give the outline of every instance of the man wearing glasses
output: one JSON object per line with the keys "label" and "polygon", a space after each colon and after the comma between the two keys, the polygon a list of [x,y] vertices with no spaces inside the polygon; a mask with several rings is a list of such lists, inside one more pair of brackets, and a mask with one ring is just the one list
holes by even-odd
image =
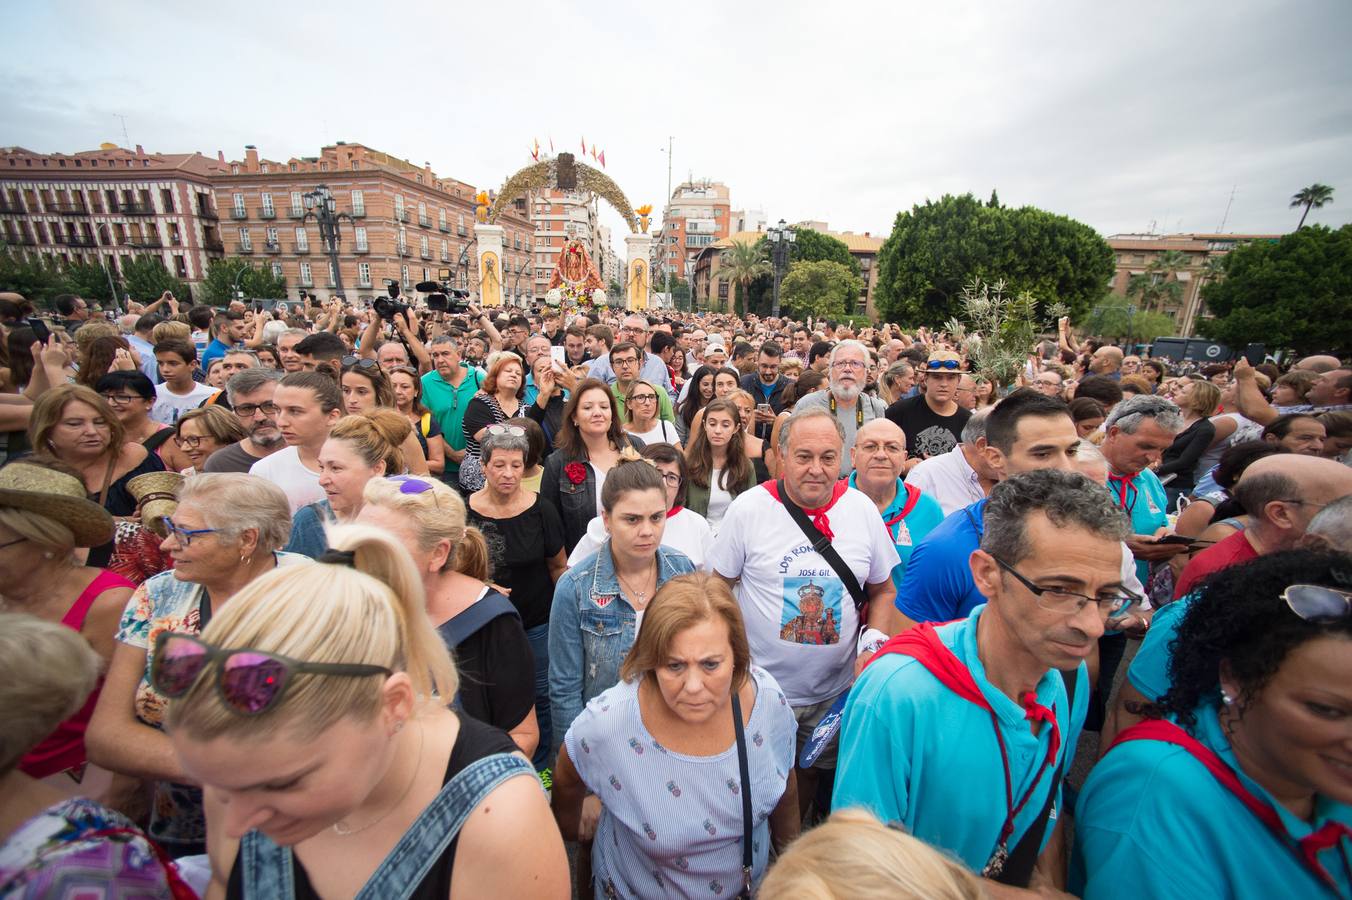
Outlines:
{"label": "man wearing glasses", "polygon": [[1060,398],[1062,396],[1063,382],[1061,375],[1054,371],[1044,371],[1037,374],[1032,381],[1032,388],[1048,397]]}
{"label": "man wearing glasses", "polygon": [[285,441],[275,421],[277,408],[273,402],[277,386],[285,373],[256,366],[233,374],[226,383],[226,392],[234,413],[248,434],[244,439],[214,452],[203,465],[204,472],[230,472],[247,474],[253,464],[283,448]]}
{"label": "man wearing glasses", "polygon": [[[639,378],[640,365],[639,358],[640,348],[632,342],[623,341],[614,346],[607,357],[614,374],[614,380],[610,387],[615,401],[617,415],[623,421],[627,419],[626,398]],[[658,419],[674,423],[675,418],[671,400],[666,391],[658,390]]]}
{"label": "man wearing glasses", "polygon": [[925,459],[948,453],[960,442],[962,430],[971,414],[969,410],[962,407],[957,400],[958,387],[963,377],[961,357],[955,351],[939,349],[930,353],[924,366],[925,379],[923,392],[913,397],[900,399],[887,408],[886,416],[907,434],[907,473]]}
{"label": "man wearing glasses", "polygon": [[969,568],[985,601],[962,620],[912,629],[885,644],[855,683],[844,711],[833,808],[864,806],[882,819],[958,857],[970,870],[1013,886],[1027,887],[1036,870],[1058,884],[1063,858],[1053,837],[1059,818],[1061,780],[1084,722],[1089,685],[1085,663],[1110,620],[1131,611],[1140,600],[1122,585],[1120,543],[1128,534],[1127,520],[1102,487],[1079,474],[1045,469],[1015,476],[994,487],[986,504],[984,533]]}
{"label": "man wearing glasses", "polygon": [[[648,326],[646,319],[638,314],[631,314],[624,319],[617,335],[616,346],[622,343],[633,343],[641,355],[640,371],[634,374],[631,378],[641,378],[661,387],[668,396],[668,406],[672,389],[670,374],[664,362],[656,355],[646,351]],[[602,380],[613,385],[618,376],[612,365],[609,355],[598,352],[588,373],[588,377]]]}
{"label": "man wearing glasses", "polygon": [[886,407],[882,400],[863,393],[870,358],[867,348],[859,341],[847,340],[839,343],[830,352],[828,367],[829,377],[829,390],[814,392],[800,399],[794,407],[794,412],[823,407],[833,415],[844,431],[844,443],[838,472],[843,479],[851,473],[851,455],[858,431],[868,422],[883,417]]}

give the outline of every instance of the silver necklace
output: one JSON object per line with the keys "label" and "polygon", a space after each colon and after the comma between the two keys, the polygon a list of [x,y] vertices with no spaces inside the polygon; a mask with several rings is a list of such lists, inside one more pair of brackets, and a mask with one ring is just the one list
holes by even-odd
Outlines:
{"label": "silver necklace", "polygon": [[[617,569],[616,575],[621,584],[635,599],[638,606],[642,607],[646,605],[647,591],[636,591],[630,582],[618,573]],[[653,565],[653,577],[655,582],[657,564],[654,558]],[[645,584],[648,577],[645,573],[644,580]]]}
{"label": "silver necklace", "polygon": [[425,741],[425,731],[419,722],[420,739],[418,755],[414,770],[408,784],[396,802],[376,819],[367,824],[355,829],[350,828],[342,818],[331,826],[333,831],[340,836],[348,836],[360,833],[381,822],[403,803],[413,787],[419,770]]}

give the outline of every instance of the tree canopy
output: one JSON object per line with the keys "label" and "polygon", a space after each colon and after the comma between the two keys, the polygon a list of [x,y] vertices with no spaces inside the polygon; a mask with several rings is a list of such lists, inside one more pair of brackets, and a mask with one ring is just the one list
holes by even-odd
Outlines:
{"label": "tree canopy", "polygon": [[1134,343],[1149,343],[1160,337],[1174,334],[1177,327],[1174,319],[1168,315],[1147,310],[1130,302],[1128,298],[1109,293],[1080,321],[1090,334],[1113,339],[1129,339]]}
{"label": "tree canopy", "polygon": [[984,203],[969,194],[927,202],[899,215],[878,256],[879,276],[874,295],[881,315],[887,320],[907,324],[938,324],[960,312],[962,289],[976,279],[990,282],[1003,281],[1010,294],[1031,293],[1040,309],[1058,301],[1068,307],[1073,317],[1079,318],[1100,298],[1114,270],[1114,255],[1105,240],[1089,226],[1069,218],[1032,207],[1012,208]]}
{"label": "tree canopy", "polygon": [[[830,235],[805,227],[794,228],[795,240],[790,246],[789,262],[833,261],[846,266],[852,275],[860,275],[859,261],[852,255],[844,242]],[[773,295],[772,272],[767,274],[751,284],[747,293],[749,298],[748,309],[767,316],[771,308]],[[771,246],[767,238],[761,237],[756,244],[765,259],[771,259]]]}
{"label": "tree canopy", "polygon": [[191,298],[190,289],[171,274],[160,259],[154,256],[143,255],[135,258],[123,265],[123,282],[125,291],[132,299],[145,303],[154,302],[165,290],[170,291],[179,299]]}
{"label": "tree canopy", "polygon": [[1202,319],[1197,328],[1202,335],[1237,348],[1258,341],[1272,348],[1290,348],[1301,354],[1349,348],[1352,340],[1352,224],[1333,230],[1317,224],[1291,233],[1274,242],[1254,242],[1237,247],[1228,254],[1224,279],[1205,285],[1201,296],[1213,318]]}
{"label": "tree canopy", "polygon": [[842,263],[832,260],[793,262],[781,283],[781,301],[783,309],[795,317],[836,318],[852,310],[854,301],[863,290],[863,280]]}
{"label": "tree canopy", "polygon": [[202,296],[207,303],[220,306],[230,303],[237,277],[239,288],[246,297],[271,299],[284,297],[286,293],[286,282],[284,278],[274,277],[269,267],[265,265],[256,267],[252,261],[236,257],[214,260],[209,264],[202,286]]}

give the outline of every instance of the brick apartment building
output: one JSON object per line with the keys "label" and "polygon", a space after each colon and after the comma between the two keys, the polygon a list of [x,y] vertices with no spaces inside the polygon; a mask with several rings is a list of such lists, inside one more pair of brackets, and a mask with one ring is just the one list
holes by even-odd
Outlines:
{"label": "brick apartment building", "polygon": [[655,279],[659,279],[667,268],[673,276],[690,280],[694,273],[695,260],[702,250],[727,237],[732,233],[730,194],[727,186],[720,182],[703,180],[686,182],[677,186],[663,212],[662,227],[656,236],[651,263]]}
{"label": "brick apartment building", "polygon": [[99,149],[68,154],[40,154],[18,147],[0,148],[0,242],[27,257],[45,257],[66,264],[102,264],[117,281],[126,263],[140,254],[156,257],[179,279],[194,287],[204,276],[209,260],[223,256],[224,247],[210,178],[225,169],[219,162],[197,153],[148,153],[138,144],[134,151],[105,143]]}
{"label": "brick apartment building", "polygon": [[[600,271],[604,268],[609,240],[608,229],[604,237],[598,219],[598,203],[595,196],[582,192],[548,188],[532,192],[529,199],[529,215],[534,227],[533,262],[533,289],[535,297],[544,297],[559,251],[569,239],[581,240]],[[617,276],[615,272],[601,271],[603,279],[607,281]]]}
{"label": "brick apartment building", "polygon": [[[338,212],[350,215],[339,222],[338,265],[342,285],[349,301],[385,293],[384,279],[397,280],[408,293],[417,282],[437,279],[445,269],[457,285],[477,285],[478,269],[474,243],[475,187],[455,179],[438,176],[426,162],[422,167],[361,144],[339,142],[322,148],[319,156],[276,161],[262,158],[254,146],[246,146],[244,159],[229,162],[212,180],[222,217],[226,254],[255,258],[286,279],[289,297],[296,298],[300,290],[312,291],[322,300],[337,289],[337,280],[315,219],[305,217],[304,195],[324,183],[336,198]],[[497,221],[503,228],[503,292],[506,303],[525,302],[533,291],[531,252],[534,230],[523,199]]]}

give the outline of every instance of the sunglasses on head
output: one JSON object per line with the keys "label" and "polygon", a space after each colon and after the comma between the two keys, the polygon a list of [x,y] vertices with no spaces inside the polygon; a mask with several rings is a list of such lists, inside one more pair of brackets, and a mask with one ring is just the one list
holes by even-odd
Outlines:
{"label": "sunglasses on head", "polygon": [[296,674],[329,675],[347,677],[365,677],[394,674],[388,668],[369,664],[311,663],[292,659],[275,653],[247,648],[228,649],[212,645],[194,636],[163,631],[157,636],[151,663],[151,682],[157,691],[172,699],[185,696],[212,662],[216,664],[216,689],[221,699],[231,711],[244,716],[259,715],[276,704]]}
{"label": "sunglasses on head", "polygon": [[1282,593],[1281,597],[1292,611],[1306,621],[1315,622],[1332,622],[1352,616],[1352,593],[1316,585],[1300,584],[1290,586]]}
{"label": "sunglasses on head", "polygon": [[378,362],[372,358],[366,358],[350,355],[342,358],[341,363],[344,372],[353,368],[364,369],[374,369],[378,367]]}
{"label": "sunglasses on head", "polygon": [[487,426],[486,430],[489,434],[498,435],[508,435],[518,437],[526,437],[525,429],[519,426],[511,426],[503,424],[494,424]]}
{"label": "sunglasses on head", "polygon": [[926,368],[930,370],[937,370],[941,369],[956,370],[961,366],[959,360],[946,359],[948,360],[927,360]]}

